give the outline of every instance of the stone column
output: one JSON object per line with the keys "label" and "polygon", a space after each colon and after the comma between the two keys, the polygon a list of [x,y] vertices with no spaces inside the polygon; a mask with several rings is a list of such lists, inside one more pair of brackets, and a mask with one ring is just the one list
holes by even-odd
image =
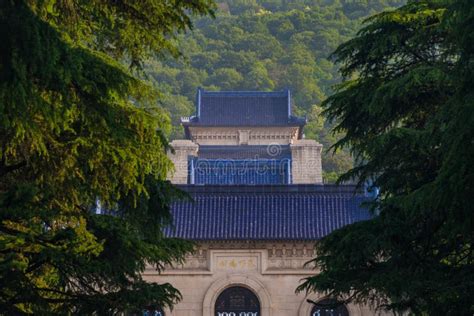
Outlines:
{"label": "stone column", "polygon": [[175,170],[168,175],[168,179],[175,184],[188,184],[188,160],[189,156],[197,156],[199,146],[191,141],[189,140],[175,140],[171,142],[171,145],[174,150],[174,154],[170,153],[168,154],[174,165]]}
{"label": "stone column", "polygon": [[322,168],[321,159],[322,145],[314,140],[301,139],[296,141],[290,145],[292,158],[291,171],[293,184],[311,184],[322,183]]}

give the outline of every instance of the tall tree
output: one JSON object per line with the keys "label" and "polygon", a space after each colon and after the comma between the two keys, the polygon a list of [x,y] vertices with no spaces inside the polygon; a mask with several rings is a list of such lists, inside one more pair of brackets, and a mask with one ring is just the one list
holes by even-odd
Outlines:
{"label": "tall tree", "polygon": [[411,2],[399,9],[373,16],[355,38],[340,46],[334,56],[342,65],[341,71],[345,81],[324,104],[327,115],[338,122],[336,130],[347,133],[335,146],[348,146],[358,158],[360,164],[342,178],[357,178],[361,183],[370,180],[381,191],[371,206],[378,215],[371,220],[348,226],[329,235],[317,244],[317,257],[312,261],[322,270],[318,275],[308,278],[299,290],[324,291],[337,298],[362,302],[382,302],[389,308],[396,310],[409,310],[416,315],[471,315],[474,311],[474,213],[474,100],[473,96],[474,50],[474,2],[467,0],[424,0]]}
{"label": "tall tree", "polygon": [[[212,0],[175,1],[133,0],[108,1],[76,0],[0,0],[0,181],[0,314],[111,314],[123,311],[132,311],[148,304],[167,306],[179,300],[179,292],[169,284],[145,283],[139,275],[148,263],[159,269],[166,263],[180,259],[192,248],[188,243],[164,237],[161,230],[170,221],[169,202],[179,194],[164,180],[172,165],[165,155],[168,145],[163,135],[169,121],[154,107],[155,95],[151,89],[120,64],[125,60],[137,71],[143,59],[152,53],[177,52],[172,44],[175,34],[191,27],[191,15],[212,13]],[[114,210],[114,216],[97,214],[93,207],[98,200],[103,209]]]}

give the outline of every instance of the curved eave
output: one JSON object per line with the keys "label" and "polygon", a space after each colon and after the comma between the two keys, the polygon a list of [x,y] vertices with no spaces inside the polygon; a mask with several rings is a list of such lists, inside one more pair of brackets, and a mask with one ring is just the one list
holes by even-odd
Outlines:
{"label": "curved eave", "polygon": [[295,127],[299,128],[298,133],[298,139],[302,139],[304,126],[306,125],[307,121],[306,119],[299,119],[298,121],[281,124],[261,125],[220,125],[202,124],[197,121],[181,121],[181,125],[183,126],[185,134],[186,139],[191,139],[191,134],[188,127],[200,127],[211,128],[215,127],[220,128],[226,127],[224,128],[254,128],[258,127],[262,128],[283,127]]}
{"label": "curved eave", "polygon": [[287,240],[296,241],[314,241],[319,240],[333,231],[353,223],[372,219],[374,217],[364,203],[372,200],[352,185],[335,186],[315,185],[239,185],[235,186],[205,185],[178,186],[191,195],[193,201],[178,201],[173,203],[171,209],[174,225],[165,229],[165,236],[174,237],[197,241],[283,241]]}

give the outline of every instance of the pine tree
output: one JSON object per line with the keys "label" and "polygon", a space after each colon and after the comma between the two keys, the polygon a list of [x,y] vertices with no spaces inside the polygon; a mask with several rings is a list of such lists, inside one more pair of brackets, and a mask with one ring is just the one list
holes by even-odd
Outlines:
{"label": "pine tree", "polygon": [[348,146],[361,162],[342,179],[355,178],[362,183],[368,180],[380,189],[380,194],[371,206],[377,216],[370,220],[345,227],[329,235],[317,244],[317,257],[312,261],[322,272],[307,279],[299,290],[322,291],[341,300],[381,303],[394,310],[407,310],[418,315],[471,315],[474,311],[474,258],[473,254],[474,232],[474,145],[474,77],[474,2],[467,0],[425,0],[411,2],[396,10],[379,14],[369,19],[356,37],[340,46],[335,53],[345,80],[334,94],[324,102],[325,113],[338,123],[336,130],[347,134],[336,144],[336,148]]}
{"label": "pine tree", "polygon": [[[189,243],[163,237],[162,227],[170,222],[169,206],[172,199],[181,196],[165,179],[172,166],[166,155],[168,145],[162,133],[169,127],[169,122],[152,104],[156,104],[156,93],[136,77],[143,59],[152,54],[178,53],[172,43],[176,34],[190,28],[192,15],[212,14],[212,0],[176,1],[134,1],[0,0],[0,301],[0,314],[10,315],[23,314],[109,314],[138,310],[147,304],[163,306],[173,305],[181,295],[169,284],[145,283],[140,276],[147,263],[160,270],[169,262],[182,260],[185,253],[193,248]],[[98,200],[102,209],[110,211],[108,215],[94,212]],[[131,68],[122,67],[127,62]]]}

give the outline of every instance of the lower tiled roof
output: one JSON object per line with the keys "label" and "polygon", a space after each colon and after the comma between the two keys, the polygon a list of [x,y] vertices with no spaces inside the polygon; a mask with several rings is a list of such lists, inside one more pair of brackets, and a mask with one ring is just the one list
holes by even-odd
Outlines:
{"label": "lower tiled roof", "polygon": [[231,146],[199,145],[198,159],[291,159],[290,145],[277,145],[273,144],[271,145],[249,145]]}
{"label": "lower tiled roof", "polygon": [[355,187],[351,185],[336,186],[330,185],[282,185],[240,186],[195,186],[188,185],[180,187],[189,193],[195,202],[183,201],[175,202],[172,206],[172,214],[174,218],[174,228],[167,228],[165,234],[170,237],[176,237],[193,240],[316,240],[325,236],[334,230],[353,223],[370,219],[372,216],[368,210],[360,205],[369,199],[361,192],[356,192]]}
{"label": "lower tiled roof", "polygon": [[259,185],[282,184],[288,184],[290,181],[290,175],[289,173],[291,162],[290,160],[260,160],[256,161],[246,160],[198,160],[193,161],[194,167],[190,176],[192,179],[190,183],[196,184],[209,185]]}

